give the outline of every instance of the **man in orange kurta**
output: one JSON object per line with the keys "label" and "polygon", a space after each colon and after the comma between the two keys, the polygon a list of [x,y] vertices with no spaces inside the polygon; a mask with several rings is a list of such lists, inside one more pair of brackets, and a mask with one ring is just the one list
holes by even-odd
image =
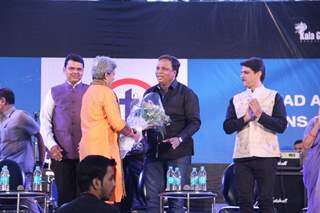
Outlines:
{"label": "man in orange kurta", "polygon": [[[111,201],[120,202],[124,194],[124,187],[122,167],[119,148],[118,135],[120,132],[126,136],[137,138],[133,130],[127,126],[125,121],[121,117],[116,95],[110,87],[115,75],[114,71],[115,65],[112,70],[108,69],[101,71],[104,67],[98,64],[96,68],[99,72],[105,72],[103,79],[95,79],[93,74],[94,79],[84,95],[82,100],[81,117],[81,122],[82,136],[79,147],[80,159],[81,160],[89,155],[99,155],[114,159],[116,160],[115,185],[114,195]],[[107,62],[111,58],[105,57],[97,58],[104,63],[104,58]]]}

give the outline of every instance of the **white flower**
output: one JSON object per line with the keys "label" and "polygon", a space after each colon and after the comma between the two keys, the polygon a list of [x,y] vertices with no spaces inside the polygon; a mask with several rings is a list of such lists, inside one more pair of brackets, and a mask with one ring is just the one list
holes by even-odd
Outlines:
{"label": "white flower", "polygon": [[[165,126],[169,124],[170,120],[170,117],[166,115],[163,107],[158,93],[152,93],[147,94],[140,103],[133,106],[127,119],[127,124],[132,128],[136,129],[141,136],[140,141],[142,138],[142,131],[147,129],[158,128],[162,134],[165,134]],[[135,142],[133,138],[120,135],[120,149],[121,157],[124,158],[127,153],[131,150]]]}

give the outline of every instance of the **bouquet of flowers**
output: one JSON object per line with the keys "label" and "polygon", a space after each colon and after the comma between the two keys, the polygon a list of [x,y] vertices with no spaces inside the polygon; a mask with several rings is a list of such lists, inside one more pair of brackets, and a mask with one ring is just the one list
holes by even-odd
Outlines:
{"label": "bouquet of flowers", "polygon": [[[130,127],[136,129],[141,136],[140,141],[142,138],[142,131],[148,129],[156,128],[160,130],[161,134],[165,135],[165,126],[170,123],[170,117],[166,115],[163,107],[158,93],[151,92],[146,95],[141,101],[134,102],[132,108],[127,119],[127,123]],[[127,153],[137,146],[141,146],[139,142],[135,142],[133,138],[120,135],[120,148],[121,158],[125,157]]]}

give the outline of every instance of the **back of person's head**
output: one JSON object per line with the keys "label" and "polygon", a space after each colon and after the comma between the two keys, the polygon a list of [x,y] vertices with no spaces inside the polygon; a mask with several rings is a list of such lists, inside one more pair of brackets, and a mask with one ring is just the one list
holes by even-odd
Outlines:
{"label": "back of person's head", "polygon": [[6,104],[15,104],[15,97],[14,93],[11,89],[7,88],[0,88],[0,98],[4,98],[6,100]]}
{"label": "back of person's head", "polygon": [[115,62],[112,58],[105,56],[97,56],[94,60],[94,64],[92,68],[92,78],[98,80],[102,80],[105,78],[105,74],[108,74],[113,73],[117,66]]}
{"label": "back of person's head", "polygon": [[173,70],[177,71],[176,72],[176,77],[177,77],[179,72],[180,64],[179,60],[174,56],[166,54],[165,55],[161,55],[158,59],[159,60],[166,59],[170,61],[172,65]]}
{"label": "back of person's head", "polygon": [[83,66],[84,68],[84,62],[83,58],[79,55],[77,54],[71,53],[67,55],[65,59],[64,65],[65,69],[67,65],[69,60],[75,61],[81,63]]}
{"label": "back of person's head", "polygon": [[77,179],[80,190],[80,192],[85,192],[89,191],[89,188],[94,178],[97,178],[102,181],[106,173],[108,167],[113,167],[117,164],[116,163],[114,159],[110,159],[103,156],[95,155],[90,155],[86,157],[80,162],[80,163],[77,170]]}
{"label": "back of person's head", "polygon": [[260,71],[261,71],[262,75],[261,76],[261,82],[263,82],[265,78],[266,71],[264,63],[262,59],[258,57],[252,57],[250,58],[245,60],[240,63],[243,66],[249,67],[250,68],[256,73]]}

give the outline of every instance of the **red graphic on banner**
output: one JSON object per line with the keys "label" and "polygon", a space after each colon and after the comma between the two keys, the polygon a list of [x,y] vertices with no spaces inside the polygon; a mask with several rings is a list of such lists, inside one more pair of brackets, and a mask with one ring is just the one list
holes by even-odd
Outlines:
{"label": "red graphic on banner", "polygon": [[145,89],[151,88],[150,87],[150,85],[145,82],[142,81],[138,79],[128,78],[123,78],[125,79],[120,79],[115,81],[112,83],[112,87],[113,89],[120,86],[125,85],[131,85],[129,84],[139,86]]}
{"label": "red graphic on banner", "polygon": [[[121,79],[113,82],[112,84],[112,88],[114,89],[120,86],[127,85],[133,85],[138,86],[146,90],[146,89],[150,88],[150,85],[140,80],[131,78],[124,78],[126,79]],[[123,98],[119,98],[119,104],[124,106],[125,108],[125,118],[126,120],[130,112],[131,106],[132,101],[137,100],[133,98],[132,87],[124,92],[124,96]]]}

